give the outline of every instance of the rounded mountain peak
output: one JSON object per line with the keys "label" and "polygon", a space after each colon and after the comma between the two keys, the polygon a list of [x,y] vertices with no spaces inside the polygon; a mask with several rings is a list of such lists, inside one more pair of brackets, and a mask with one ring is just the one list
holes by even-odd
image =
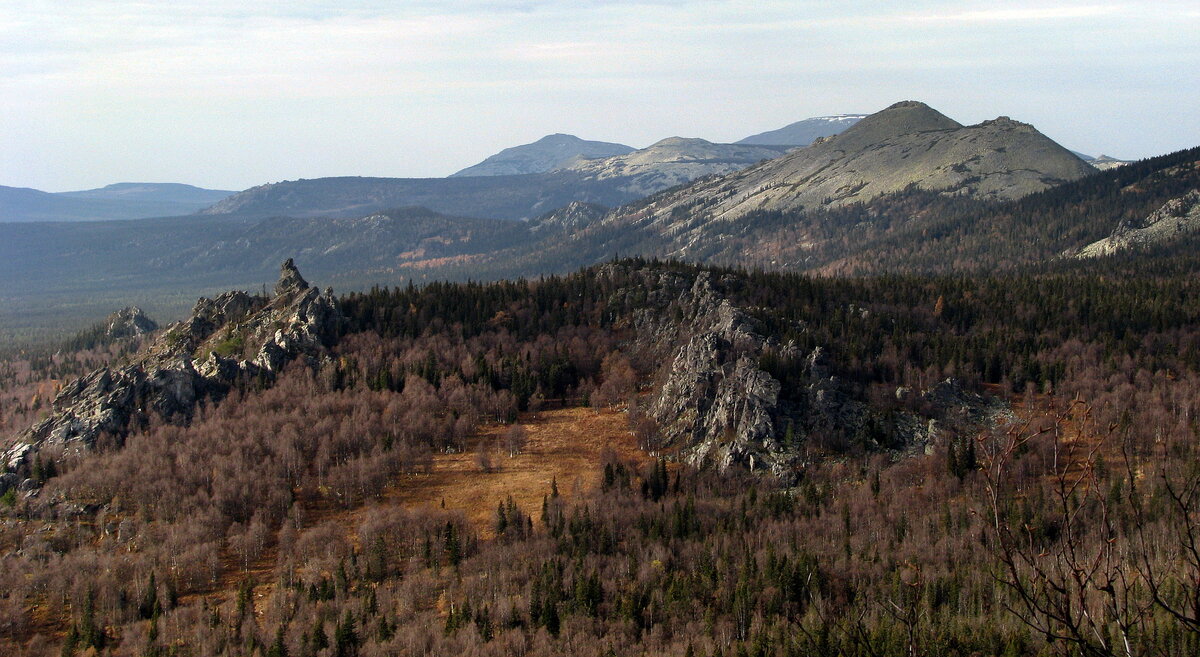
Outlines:
{"label": "rounded mountain peak", "polygon": [[894,103],[883,110],[884,111],[898,109],[921,109],[932,110],[932,108],[926,104],[920,101],[910,100],[905,100]]}
{"label": "rounded mountain peak", "polygon": [[839,144],[839,148],[849,150],[873,145],[890,138],[911,133],[957,129],[963,126],[922,102],[909,100],[896,103],[861,120],[830,141]]}
{"label": "rounded mountain peak", "polygon": [[688,138],[676,136],[662,139],[647,148],[664,147],[694,146],[705,145],[710,145],[712,142],[699,138]]}
{"label": "rounded mountain peak", "polygon": [[546,144],[553,143],[571,143],[584,141],[582,139],[576,136],[564,133],[553,133],[540,138],[536,143],[542,143]]}

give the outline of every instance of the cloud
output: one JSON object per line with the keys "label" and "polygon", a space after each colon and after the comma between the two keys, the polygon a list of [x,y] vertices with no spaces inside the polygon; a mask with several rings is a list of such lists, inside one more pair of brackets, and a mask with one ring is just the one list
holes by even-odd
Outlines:
{"label": "cloud", "polygon": [[[899,98],[950,99],[965,120],[1007,113],[1036,123],[1055,114],[1072,93],[1101,113],[1110,111],[1123,83],[1149,104],[1195,106],[1196,83],[1166,70],[1192,70],[1198,63],[1195,2],[1156,2],[1153,12],[1113,0],[1074,2],[820,2],[813,0],[628,0],[559,0],[263,1],[6,0],[0,3],[0,113],[7,119],[6,149],[0,152],[0,184],[79,188],[148,175],[134,172],[175,163],[172,177],[190,179],[188,166],[226,173],[214,186],[247,186],[267,178],[314,176],[330,172],[428,176],[460,168],[500,148],[553,131],[578,132],[587,137],[645,145],[671,133],[739,139],[742,125],[767,128],[813,115],[880,108]],[[46,178],[71,175],[74,185],[27,178],[28,162],[43,159],[66,164],[42,167]],[[1080,130],[1100,130],[1087,118],[1074,116]]]}
{"label": "cloud", "polygon": [[969,23],[983,23],[1066,20],[1090,18],[1120,13],[1124,7],[1112,5],[1088,5],[1084,6],[1026,7],[1008,7],[940,14],[913,15],[904,18],[915,21]]}

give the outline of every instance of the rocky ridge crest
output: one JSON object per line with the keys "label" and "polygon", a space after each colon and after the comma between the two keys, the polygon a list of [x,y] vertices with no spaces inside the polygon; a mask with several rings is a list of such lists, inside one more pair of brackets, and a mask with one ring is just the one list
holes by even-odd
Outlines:
{"label": "rocky ridge crest", "polygon": [[268,382],[289,362],[304,357],[314,366],[325,357],[343,316],[330,289],[323,294],[304,280],[290,258],[283,264],[273,298],[236,291],[198,300],[190,317],[167,328],[157,340],[125,366],[101,368],[70,383],[54,399],[50,416],[28,429],[1,455],[0,470],[16,471],[46,445],[71,450],[90,449],[102,434],[121,435],[156,415],[168,421],[186,423],[200,400],[222,398],[236,384],[253,380]]}

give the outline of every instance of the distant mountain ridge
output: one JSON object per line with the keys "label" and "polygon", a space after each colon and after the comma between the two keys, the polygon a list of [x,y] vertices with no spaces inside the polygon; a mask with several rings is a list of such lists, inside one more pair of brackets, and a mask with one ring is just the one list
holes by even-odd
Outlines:
{"label": "distant mountain ridge", "polygon": [[868,116],[867,114],[841,114],[835,115],[809,118],[788,125],[778,129],[755,134],[734,142],[736,144],[792,146],[808,146],[818,139],[839,134]]}
{"label": "distant mountain ridge", "polygon": [[[1063,147],[1042,135],[1029,125],[1004,117],[965,127],[922,103],[904,100],[866,118],[840,134],[722,178],[700,182],[656,200],[649,216],[650,223],[662,223],[661,230],[676,234],[684,227],[672,225],[681,221],[693,227],[704,221],[731,221],[757,210],[813,210],[847,205],[911,187],[983,199],[1012,199],[1090,174],[1095,170]],[[648,219],[643,212],[638,221]]]}
{"label": "distant mountain ridge", "polygon": [[[674,137],[622,156],[577,161],[551,173],[430,179],[331,178],[264,185],[229,197],[200,215],[138,221],[0,226],[0,274],[13,284],[0,309],[0,325],[45,326],[36,314],[56,303],[79,312],[108,300],[102,314],[133,301],[153,310],[164,294],[203,292],[206,286],[255,285],[280,258],[293,256],[341,288],[447,279],[482,280],[561,273],[621,256],[669,257],[687,261],[835,274],[938,271],[1047,261],[1108,236],[1121,221],[1142,219],[1196,187],[1200,161],[1185,152],[1100,173],[1028,125],[1004,117],[966,127],[921,103],[906,100],[859,121],[849,129],[806,148],[755,148]],[[646,196],[629,191],[649,172],[647,188],[669,183],[663,169],[716,165],[738,170],[708,175]],[[746,166],[722,160],[734,147],[751,156],[778,156]]]}
{"label": "distant mountain ridge", "polygon": [[205,189],[180,183],[117,183],[99,189],[53,193],[28,188],[0,187],[0,222],[121,220],[191,214],[236,193],[232,191]]}
{"label": "distant mountain ridge", "polygon": [[633,147],[615,143],[585,140],[573,135],[557,133],[543,137],[534,142],[504,149],[479,163],[463,169],[449,176],[455,177],[513,175],[545,173],[561,167],[566,163],[577,158],[601,158],[625,154],[634,151]]}
{"label": "distant mountain ridge", "polygon": [[621,189],[620,180],[597,180],[569,170],[550,173],[499,176],[468,176],[420,179],[359,177],[339,177],[289,181],[258,186],[236,194],[202,211],[203,215],[235,215],[251,217],[289,216],[294,217],[313,217],[324,216],[357,217],[394,208],[418,206],[449,215],[490,219],[529,219],[576,201],[595,203],[611,207],[634,200],[638,196]]}
{"label": "distant mountain ridge", "polygon": [[576,158],[564,165],[561,169],[578,172],[594,180],[623,179],[621,189],[638,197],[647,195],[709,175],[721,175],[742,169],[761,161],[778,157],[785,151],[781,148],[714,143],[698,138],[669,137],[648,147],[622,155],[599,159]]}
{"label": "distant mountain ridge", "polygon": [[202,211],[206,215],[230,214],[261,217],[279,215],[299,217],[332,216],[351,217],[393,208],[418,206],[449,215],[496,219],[530,219],[575,202],[615,207],[705,175],[729,173],[782,154],[783,148],[720,144],[678,137],[665,139],[649,147],[606,158],[573,157],[551,172],[504,175],[458,175],[446,178],[421,179],[345,177],[290,181],[258,186],[229,197]]}
{"label": "distant mountain ridge", "polygon": [[187,184],[175,183],[145,183],[125,182],[111,184],[97,189],[63,192],[56,194],[64,197],[172,203],[190,205],[215,203],[235,193],[235,190],[222,190],[206,189]]}

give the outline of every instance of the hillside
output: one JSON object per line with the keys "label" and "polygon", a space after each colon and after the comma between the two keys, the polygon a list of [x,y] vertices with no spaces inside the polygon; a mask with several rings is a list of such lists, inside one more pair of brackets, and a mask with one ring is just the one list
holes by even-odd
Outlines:
{"label": "hillside", "polygon": [[546,173],[558,168],[575,158],[590,159],[622,155],[634,151],[632,147],[614,143],[584,140],[573,135],[561,134],[551,134],[531,143],[504,149],[479,163],[454,173],[449,177],[512,175]]}
{"label": "hillside", "polygon": [[234,193],[229,191],[203,189],[189,185],[161,183],[118,183],[98,189],[71,192],[51,193],[25,188],[0,187],[0,222],[67,221],[91,221],[116,220],[185,215],[207,207]]}
{"label": "hillside", "polygon": [[234,195],[204,210],[205,215],[234,215],[260,217],[281,216],[306,217],[330,216],[353,217],[398,207],[421,206],[445,214],[492,219],[528,219],[577,200],[613,206],[632,200],[637,197],[621,190],[618,181],[589,179],[572,171],[540,174],[417,179],[345,177],[289,181],[258,186]]}
{"label": "hillside", "polygon": [[[614,254],[680,258],[695,262],[834,274],[921,272],[976,272],[1054,266],[1064,252],[1073,252],[1110,235],[1121,226],[1139,226],[1168,203],[1200,187],[1200,149],[1191,149],[1104,171],[1011,201],[995,201],[914,189],[879,196],[869,201],[820,210],[754,211],[727,221],[712,220],[704,208],[678,206],[663,218],[665,209],[694,187],[683,186],[604,213],[595,208],[550,213],[534,222],[536,242],[476,260],[468,269],[450,263],[436,270],[444,277],[464,278],[519,276],[538,271],[562,271],[606,260]],[[1187,230],[1171,232],[1185,238]],[[1174,219],[1159,226],[1176,226]]]}
{"label": "hillside", "polygon": [[395,280],[395,269],[412,264],[425,268],[451,263],[469,263],[471,258],[530,243],[529,227],[519,222],[451,217],[420,208],[407,208],[348,218],[250,218],[222,215],[115,222],[0,224],[0,276],[11,284],[0,296],[0,335],[7,341],[45,332],[55,325],[61,330],[80,329],[119,307],[134,302],[155,316],[178,317],[198,294],[209,294],[228,287],[254,287],[271,280],[279,262],[293,255],[308,270],[342,287],[362,287],[381,280]]}
{"label": "hillside", "polygon": [[560,169],[577,172],[589,179],[618,181],[622,190],[637,198],[688,182],[704,176],[725,174],[743,169],[753,164],[778,157],[783,149],[758,146],[747,146],[728,144],[716,144],[702,139],[670,137],[645,148],[622,155],[599,159],[591,158],[576,158],[561,165]]}

